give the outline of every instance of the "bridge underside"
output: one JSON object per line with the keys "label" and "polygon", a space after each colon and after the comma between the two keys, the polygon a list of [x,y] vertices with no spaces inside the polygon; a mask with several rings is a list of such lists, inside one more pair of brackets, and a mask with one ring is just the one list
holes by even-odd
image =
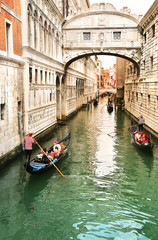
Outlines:
{"label": "bridge underside", "polygon": [[134,64],[137,70],[137,76],[139,76],[140,72],[140,50],[139,48],[135,49],[131,48],[132,49],[122,49],[121,47],[120,51],[117,47],[117,49],[110,49],[101,51],[97,50],[97,51],[92,49],[91,51],[87,51],[79,50],[74,48],[72,49],[68,49],[68,48],[64,50],[65,56],[64,60],[65,66],[65,72],[66,72],[71,63],[79,59],[88,57],[93,56],[100,55],[113,56],[126,59]]}

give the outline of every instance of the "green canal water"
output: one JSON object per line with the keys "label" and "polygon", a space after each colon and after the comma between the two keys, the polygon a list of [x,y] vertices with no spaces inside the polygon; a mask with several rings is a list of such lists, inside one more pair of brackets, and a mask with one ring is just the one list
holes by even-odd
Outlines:
{"label": "green canal water", "polygon": [[[105,104],[108,99],[102,98],[97,107],[92,106],[88,109],[84,109],[80,111],[71,119],[57,129],[56,132],[52,131],[48,137],[44,141],[39,143],[43,146],[50,146],[56,139],[60,140],[70,132],[72,136],[70,146],[67,154],[57,166],[68,179],[61,176],[55,168],[46,173],[36,176],[32,176],[25,172],[23,165],[25,158],[24,154],[20,156],[0,173],[0,240],[105,240],[158,240],[158,144],[157,140],[153,138],[155,145],[152,153],[146,153],[138,149],[132,145],[128,128],[130,124],[130,118],[123,111],[114,111],[110,114],[107,112]],[[108,134],[123,128],[125,130],[113,133],[109,136]],[[39,150],[35,148],[32,155],[36,155]]]}

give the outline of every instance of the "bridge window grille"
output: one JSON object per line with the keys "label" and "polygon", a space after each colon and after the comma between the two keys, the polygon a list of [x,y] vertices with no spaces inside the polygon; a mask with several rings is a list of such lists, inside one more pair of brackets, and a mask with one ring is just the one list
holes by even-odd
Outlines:
{"label": "bridge window grille", "polygon": [[121,32],[113,32],[113,39],[116,40],[120,40],[121,38]]}
{"label": "bridge window grille", "polygon": [[89,32],[83,32],[83,40],[90,40],[91,38],[91,33]]}

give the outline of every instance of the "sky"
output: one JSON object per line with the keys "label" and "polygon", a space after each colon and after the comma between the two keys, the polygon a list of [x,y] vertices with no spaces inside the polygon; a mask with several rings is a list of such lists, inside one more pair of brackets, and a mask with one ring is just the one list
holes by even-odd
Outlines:
{"label": "sky", "polygon": [[[95,3],[98,3],[102,2],[109,3],[113,4],[113,5],[118,11],[125,6],[131,9],[131,13],[134,14],[140,15],[144,15],[148,10],[154,2],[156,0],[89,0],[91,5]],[[111,56],[98,56],[98,60],[99,59],[103,62],[103,66],[104,68],[108,68],[114,64],[116,60],[116,58]]]}

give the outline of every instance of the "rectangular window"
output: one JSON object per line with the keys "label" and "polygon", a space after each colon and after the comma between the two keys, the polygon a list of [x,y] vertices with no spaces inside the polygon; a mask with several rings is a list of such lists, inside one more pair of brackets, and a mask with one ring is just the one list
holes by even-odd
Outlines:
{"label": "rectangular window", "polygon": [[134,101],[134,92],[132,92],[132,101]]}
{"label": "rectangular window", "polygon": [[1,120],[4,120],[5,107],[5,104],[1,104]]}
{"label": "rectangular window", "polygon": [[21,112],[22,108],[21,110],[21,101],[18,101],[18,112]]}
{"label": "rectangular window", "polygon": [[136,93],[136,100],[138,103],[138,93]]}
{"label": "rectangular window", "polygon": [[145,71],[145,59],[143,62],[143,68]]}
{"label": "rectangular window", "polygon": [[89,32],[83,32],[83,40],[90,40],[91,38],[91,33]]}
{"label": "rectangular window", "polygon": [[50,94],[50,102],[52,102],[52,91]]}
{"label": "rectangular window", "polygon": [[155,35],[155,25],[156,24],[152,25],[152,37],[156,36]]}
{"label": "rectangular window", "polygon": [[11,23],[10,25],[7,21],[6,23],[6,48],[7,56],[11,55],[11,47],[12,43],[11,36]]}
{"label": "rectangular window", "polygon": [[42,85],[43,79],[43,73],[41,69],[40,72],[40,81]]}
{"label": "rectangular window", "polygon": [[151,63],[151,70],[153,67],[153,55],[150,59]]}
{"label": "rectangular window", "polygon": [[49,83],[51,83],[51,73],[49,71]]}
{"label": "rectangular window", "polygon": [[148,95],[148,108],[150,105],[150,95]]}
{"label": "rectangular window", "polygon": [[37,84],[38,74],[38,70],[36,68],[35,70],[35,84]]}
{"label": "rectangular window", "polygon": [[32,81],[32,69],[33,68],[29,67],[29,82],[31,85]]}
{"label": "rectangular window", "polygon": [[47,71],[45,71],[45,83],[47,83]]}
{"label": "rectangular window", "polygon": [[146,33],[143,35],[144,39],[144,43],[146,43]]}
{"label": "rectangular window", "polygon": [[121,38],[121,32],[113,32],[113,39],[116,40],[120,40]]}
{"label": "rectangular window", "polygon": [[140,104],[142,107],[143,98],[143,94],[141,92],[141,100]]}
{"label": "rectangular window", "polygon": [[130,91],[129,89],[128,101],[130,101]]}

